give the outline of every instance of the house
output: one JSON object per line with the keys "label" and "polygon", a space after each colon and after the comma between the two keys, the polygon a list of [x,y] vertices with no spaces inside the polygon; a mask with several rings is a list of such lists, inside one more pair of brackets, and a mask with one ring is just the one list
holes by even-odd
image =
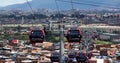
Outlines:
{"label": "house", "polygon": [[9,44],[12,45],[17,45],[19,42],[19,40],[15,39],[11,39],[10,41],[9,39]]}
{"label": "house", "polygon": [[42,46],[43,48],[44,49],[51,50],[53,43],[49,42],[43,42]]}

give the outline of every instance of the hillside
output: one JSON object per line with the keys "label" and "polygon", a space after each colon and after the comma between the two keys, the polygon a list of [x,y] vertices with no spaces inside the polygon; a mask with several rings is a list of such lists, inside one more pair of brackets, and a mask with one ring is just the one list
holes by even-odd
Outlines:
{"label": "hillside", "polygon": [[[78,3],[81,2],[82,3],[93,4],[92,6],[84,4],[81,4],[77,5],[79,4],[74,4],[74,8],[85,9],[97,9],[95,8],[100,9],[101,9],[107,6],[113,7],[117,7],[120,6],[120,0],[73,0]],[[30,2],[30,3],[32,7],[32,8],[37,9],[45,8],[50,9],[56,9],[56,7],[55,0],[33,0],[31,1]],[[29,8],[27,3],[22,3],[24,4],[17,4],[11,5],[1,8],[2,9],[31,9]],[[61,10],[62,9],[71,9],[71,4],[67,2],[63,2],[59,1],[58,4]],[[99,6],[95,7],[97,6],[93,6],[94,4]],[[71,1],[69,0],[64,0],[67,1]]]}

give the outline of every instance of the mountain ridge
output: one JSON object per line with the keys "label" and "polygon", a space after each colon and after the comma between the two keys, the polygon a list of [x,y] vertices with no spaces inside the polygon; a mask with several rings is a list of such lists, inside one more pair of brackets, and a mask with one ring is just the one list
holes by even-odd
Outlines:
{"label": "mountain ridge", "polygon": [[[79,4],[73,4],[74,6],[74,8],[85,9],[97,9],[95,8],[99,9],[100,7],[100,9],[105,7],[106,5],[109,6],[113,6],[113,4],[115,8],[116,7],[120,6],[120,1],[118,0],[94,0],[96,1],[90,0],[75,0],[76,2],[89,3],[90,3],[94,5],[100,5],[98,7],[94,6]],[[48,9],[56,9],[56,5],[55,0],[33,0],[29,2],[32,8],[35,9],[47,8]],[[30,9],[29,4],[28,6],[27,2],[26,2],[22,4],[17,4],[11,5],[4,7],[0,8],[3,9]],[[71,9],[71,3],[61,2],[62,1],[57,1],[58,5],[60,9]]]}

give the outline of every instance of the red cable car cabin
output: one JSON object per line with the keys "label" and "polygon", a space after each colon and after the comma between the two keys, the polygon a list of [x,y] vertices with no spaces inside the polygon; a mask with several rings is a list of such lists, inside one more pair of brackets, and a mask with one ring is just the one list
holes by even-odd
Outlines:
{"label": "red cable car cabin", "polygon": [[93,56],[92,52],[87,52],[86,54],[89,60],[90,58],[91,60],[92,54]]}
{"label": "red cable car cabin", "polygon": [[82,35],[82,31],[81,33],[80,29],[69,29],[71,30],[67,30],[66,33],[66,37],[68,42],[71,43],[80,43],[81,41]]}
{"label": "red cable car cabin", "polygon": [[77,52],[70,52],[68,55],[68,63],[75,63],[78,62],[74,60],[76,60],[76,56]]}
{"label": "red cable car cabin", "polygon": [[52,63],[53,62],[59,62],[60,58],[60,53],[56,52],[52,52],[51,55],[50,59]]}
{"label": "red cable car cabin", "polygon": [[37,43],[43,43],[44,39],[44,37],[45,35],[43,30],[31,30],[29,37],[30,41],[30,43],[34,44]]}
{"label": "red cable car cabin", "polygon": [[80,51],[76,57],[78,63],[87,63],[85,62],[89,63],[88,60],[86,53],[81,52]]}

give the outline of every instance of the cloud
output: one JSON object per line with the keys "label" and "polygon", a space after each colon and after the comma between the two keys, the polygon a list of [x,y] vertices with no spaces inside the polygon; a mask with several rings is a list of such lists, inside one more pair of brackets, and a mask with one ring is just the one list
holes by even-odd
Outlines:
{"label": "cloud", "polygon": [[[0,0],[1,3],[0,4],[1,8],[2,7],[10,5],[15,4],[25,3],[26,1],[27,0]],[[33,0],[29,0],[27,1],[32,1]]]}

